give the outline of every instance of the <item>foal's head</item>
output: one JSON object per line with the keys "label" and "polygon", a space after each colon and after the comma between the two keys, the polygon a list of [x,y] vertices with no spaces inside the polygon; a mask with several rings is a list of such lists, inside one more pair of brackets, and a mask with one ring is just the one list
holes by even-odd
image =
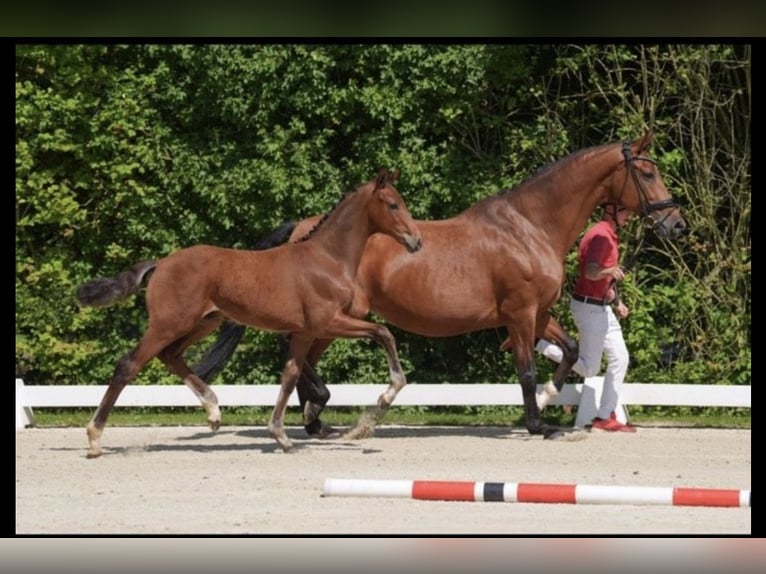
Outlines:
{"label": "foal's head", "polygon": [[648,156],[647,152],[653,140],[653,134],[650,132],[633,142],[625,142],[622,147],[624,175],[618,175],[618,178],[623,178],[612,190],[616,193],[612,199],[640,216],[646,224],[654,229],[659,235],[675,239],[686,229],[686,223],[675,201],[667,189],[655,161]]}
{"label": "foal's head", "polygon": [[368,215],[373,231],[387,234],[396,238],[406,247],[409,252],[414,252],[419,250],[422,244],[422,239],[419,231],[403,200],[393,184],[399,175],[399,171],[390,172],[382,168],[374,183],[374,187],[368,209]]}

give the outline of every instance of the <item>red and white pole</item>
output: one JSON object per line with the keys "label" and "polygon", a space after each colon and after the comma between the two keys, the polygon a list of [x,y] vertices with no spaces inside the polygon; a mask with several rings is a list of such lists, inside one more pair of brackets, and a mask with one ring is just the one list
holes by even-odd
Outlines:
{"label": "red and white pole", "polygon": [[323,496],[388,497],[409,498],[423,500],[548,503],[585,504],[664,505],[682,506],[751,507],[751,490],[675,487],[611,486],[564,484],[415,480],[372,480],[327,478],[324,483]]}

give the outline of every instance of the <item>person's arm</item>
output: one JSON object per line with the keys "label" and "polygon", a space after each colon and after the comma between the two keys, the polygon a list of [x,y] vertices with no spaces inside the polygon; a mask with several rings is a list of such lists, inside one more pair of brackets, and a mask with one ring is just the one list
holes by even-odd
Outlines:
{"label": "person's arm", "polygon": [[617,298],[612,304],[613,309],[618,319],[622,319],[628,316],[629,312],[628,308],[621,299]]}
{"label": "person's arm", "polygon": [[618,265],[610,267],[603,267],[594,262],[588,262],[585,267],[584,274],[587,279],[595,281],[609,277],[616,281],[621,281],[625,276],[624,270]]}
{"label": "person's arm", "polygon": [[629,310],[622,300],[616,283],[613,283],[612,288],[611,286],[610,291],[613,295],[610,303],[618,319],[622,319],[628,316]]}

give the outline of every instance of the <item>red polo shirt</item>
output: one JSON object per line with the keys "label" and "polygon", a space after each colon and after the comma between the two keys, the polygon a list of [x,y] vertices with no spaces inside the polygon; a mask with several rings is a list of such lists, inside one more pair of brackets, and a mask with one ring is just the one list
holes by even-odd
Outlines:
{"label": "red polo shirt", "polygon": [[611,298],[612,294],[609,288],[611,281],[611,276],[595,281],[585,278],[585,268],[588,263],[595,263],[602,267],[611,267],[618,264],[618,240],[616,232],[608,221],[599,221],[588,230],[581,240],[579,247],[579,275],[574,288],[574,293],[584,296],[598,298]]}

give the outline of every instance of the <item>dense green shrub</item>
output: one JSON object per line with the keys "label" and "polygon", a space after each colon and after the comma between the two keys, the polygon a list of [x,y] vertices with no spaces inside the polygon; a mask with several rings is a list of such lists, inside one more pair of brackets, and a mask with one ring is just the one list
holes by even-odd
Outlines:
{"label": "dense green shrub", "polygon": [[[467,44],[19,45],[16,52],[16,370],[30,384],[106,383],[117,359],[134,346],[147,320],[141,296],[107,309],[78,308],[72,295],[76,285],[91,277],[111,275],[141,259],[158,258],[178,248],[203,243],[245,248],[281,222],[326,211],[346,192],[385,167],[401,169],[399,188],[416,218],[437,219],[452,216],[485,196],[521,181],[543,165],[577,149],[640,134],[649,126],[657,132],[656,156],[671,192],[680,200],[692,232],[685,242],[667,245],[648,233],[636,267],[623,288],[632,312],[624,326],[633,361],[629,381],[750,384],[750,46],[714,45],[515,45]],[[413,381],[517,381],[511,357],[498,351],[503,332],[491,330],[448,339],[428,339],[395,330],[402,359]],[[384,382],[385,356],[372,342],[338,341],[325,354],[320,371],[332,382]],[[282,357],[274,334],[250,332],[219,380],[231,383],[276,383]],[[137,382],[177,383],[156,361]],[[638,244],[640,233],[637,223],[625,232],[626,251]],[[572,326],[565,297],[553,309],[563,324]],[[669,363],[662,355],[671,343],[678,352]],[[547,377],[552,367],[540,359],[537,371]],[[570,276],[574,268],[573,252],[566,261]]]}

